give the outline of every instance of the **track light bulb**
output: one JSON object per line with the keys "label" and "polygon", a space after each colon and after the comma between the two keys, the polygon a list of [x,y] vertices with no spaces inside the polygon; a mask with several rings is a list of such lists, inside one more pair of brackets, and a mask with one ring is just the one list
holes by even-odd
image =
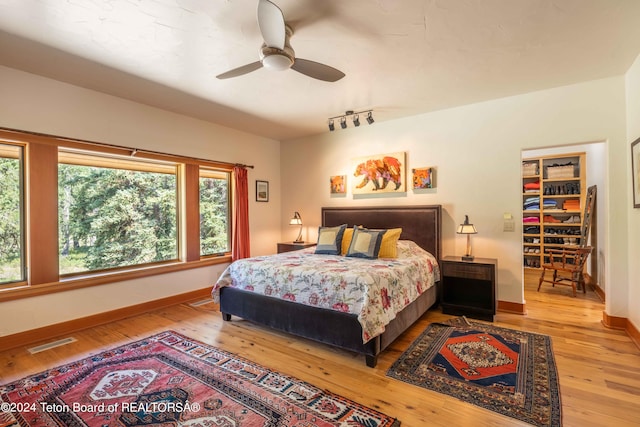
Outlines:
{"label": "track light bulb", "polygon": [[346,117],[343,116],[340,121],[340,125],[342,129],[346,129],[347,128],[347,124]]}
{"label": "track light bulb", "polygon": [[353,116],[353,122],[354,126],[358,127],[360,125],[359,116],[359,115],[355,114],[357,115]]}
{"label": "track light bulb", "polygon": [[335,129],[334,120],[332,119],[330,119],[328,125],[330,131],[334,131]]}

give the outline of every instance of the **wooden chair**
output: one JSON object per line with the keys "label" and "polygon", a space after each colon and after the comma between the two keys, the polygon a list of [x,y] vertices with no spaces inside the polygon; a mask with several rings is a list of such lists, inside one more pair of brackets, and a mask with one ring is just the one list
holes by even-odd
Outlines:
{"label": "wooden chair", "polygon": [[[543,282],[551,283],[553,286],[560,285],[571,286],[573,290],[573,295],[575,298],[577,287],[581,286],[585,294],[586,288],[583,276],[584,265],[593,248],[591,246],[575,247],[557,249],[547,249],[548,261],[545,256],[545,262],[541,265],[542,271],[539,281],[538,292]],[[552,278],[546,278],[545,276],[548,270],[553,271]]]}

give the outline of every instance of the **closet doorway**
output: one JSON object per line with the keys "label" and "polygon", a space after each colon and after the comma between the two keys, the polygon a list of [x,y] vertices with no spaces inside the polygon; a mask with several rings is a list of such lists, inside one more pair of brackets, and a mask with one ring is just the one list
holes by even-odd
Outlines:
{"label": "closet doorway", "polygon": [[[585,220],[590,220],[590,232],[585,243],[595,248],[587,261],[586,273],[588,280],[587,292],[596,292],[604,302],[604,262],[606,255],[603,244],[605,227],[608,220],[608,214],[604,201],[606,174],[606,142],[590,143],[522,151],[522,239],[523,283],[536,283],[542,271],[540,265],[545,259],[545,249],[562,247],[566,245],[580,245],[584,239],[580,236]],[[593,211],[585,218],[588,188],[596,186],[596,195]],[[570,289],[561,286],[557,292],[566,292],[571,297]],[[525,291],[530,290],[532,286],[525,286]]]}

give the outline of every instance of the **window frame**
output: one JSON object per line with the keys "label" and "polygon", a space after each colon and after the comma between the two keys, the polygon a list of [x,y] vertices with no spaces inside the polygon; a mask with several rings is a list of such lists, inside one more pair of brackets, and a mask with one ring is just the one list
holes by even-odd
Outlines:
{"label": "window frame", "polygon": [[[213,176],[206,176],[211,175],[222,174],[226,175],[227,185],[227,200],[226,202],[228,207],[226,220],[227,222],[227,246],[228,250],[223,253],[230,253],[231,249],[232,239],[231,231],[232,223],[232,171],[224,171],[218,168],[214,168],[203,166],[199,166],[199,171],[198,184],[201,178],[216,178]],[[220,253],[202,254],[202,249],[200,246],[200,257],[207,258],[220,256]],[[198,207],[200,204],[200,192],[199,190],[198,199]],[[201,219],[199,214],[199,216],[199,226]]]}
{"label": "window frame", "polygon": [[[0,142],[23,146],[23,161],[25,186],[23,184],[24,240],[23,248],[28,281],[0,287],[0,302],[141,278],[155,275],[204,267],[231,262],[231,253],[200,257],[199,209],[199,168],[203,166],[233,173],[234,164],[112,145],[0,128]],[[108,155],[128,156],[151,160],[177,163],[179,194],[178,212],[179,242],[179,260],[144,265],[61,277],[58,270],[58,237],[57,170],[59,148],[72,149]],[[233,195],[230,190],[229,216],[233,208]],[[229,234],[234,231],[229,223]]]}

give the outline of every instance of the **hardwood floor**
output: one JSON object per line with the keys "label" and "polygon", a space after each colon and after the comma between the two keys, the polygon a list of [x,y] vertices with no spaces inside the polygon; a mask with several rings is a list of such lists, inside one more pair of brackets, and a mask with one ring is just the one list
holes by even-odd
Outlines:
{"label": "hardwood floor", "polygon": [[[429,323],[450,318],[436,309],[427,313],[404,335],[380,356],[378,366],[374,369],[366,367],[363,357],[266,329],[236,318],[231,323],[223,322],[215,305],[211,303],[195,307],[184,304],[115,322],[89,330],[72,334],[76,342],[32,355],[23,347],[0,353],[0,383],[4,383],[169,329],[224,349],[354,400],[400,419],[403,427],[440,426],[522,426],[526,424],[462,402],[456,399],[385,377],[385,371]],[[640,426],[640,351],[624,332],[605,328],[601,323],[604,306],[592,291],[572,298],[570,288],[545,286],[540,292],[536,292],[537,283],[527,279],[525,294],[528,312],[525,316],[498,312],[495,325],[550,335],[559,373],[564,426]]]}

